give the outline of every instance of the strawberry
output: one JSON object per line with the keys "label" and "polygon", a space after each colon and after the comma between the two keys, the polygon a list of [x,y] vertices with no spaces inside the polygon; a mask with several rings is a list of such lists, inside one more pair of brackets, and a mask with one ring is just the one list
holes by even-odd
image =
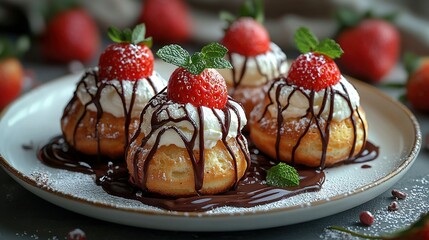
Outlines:
{"label": "strawberry", "polygon": [[9,58],[0,60],[0,93],[1,91],[0,98],[0,109],[2,109],[19,96],[23,87],[23,79],[24,75],[23,68],[20,62],[15,58]]}
{"label": "strawberry", "polygon": [[181,104],[189,103],[195,106],[205,106],[211,108],[221,109],[225,106],[228,97],[226,84],[224,79],[220,73],[214,69],[204,69],[202,73],[195,75],[191,73],[185,68],[179,66],[172,74],[169,82],[167,86],[167,95],[168,99]]}
{"label": "strawberry", "polygon": [[264,26],[253,19],[248,17],[243,17],[233,23],[226,31],[221,43],[227,47],[231,52],[240,54],[244,56],[255,56],[267,52],[270,48],[270,43],[271,41],[268,33]]}
{"label": "strawberry", "polygon": [[28,50],[29,46],[28,38],[24,37],[20,37],[13,43],[6,39],[1,39],[0,44],[0,110],[7,106],[11,102],[19,96],[22,91],[24,83],[24,72],[23,67],[21,63],[17,57],[27,50]]}
{"label": "strawberry", "polygon": [[113,27],[109,28],[109,36],[115,43],[109,45],[100,56],[98,65],[99,69],[99,78],[102,80],[111,80],[115,79],[120,80],[137,80],[151,76],[153,72],[154,64],[154,57],[150,48],[152,42],[152,38],[145,38],[145,25],[141,24],[136,26],[133,31],[127,29],[121,32],[121,31]]}
{"label": "strawberry", "polygon": [[232,68],[231,64],[223,58],[227,51],[225,47],[217,43],[212,43],[203,47],[201,52],[197,52],[190,56],[189,53],[178,45],[171,45],[165,46],[158,51],[157,55],[166,62],[179,66],[173,73],[170,78],[167,87],[167,96],[169,100],[183,104],[189,103],[197,107],[205,106],[211,108],[223,109],[228,99],[227,89],[225,81],[221,75],[213,68]]}
{"label": "strawberry", "polygon": [[407,80],[406,89],[407,89],[406,98],[415,109],[425,112],[429,112],[429,58],[419,58],[415,56],[409,56],[405,60],[405,64],[409,73],[408,82]]}
{"label": "strawberry", "polygon": [[299,49],[302,53],[292,64],[287,76],[287,81],[290,83],[309,90],[319,91],[329,86],[335,85],[341,79],[341,74],[333,59],[334,58],[341,56],[342,52],[341,48],[331,39],[325,39],[320,43],[314,35],[306,28],[299,28],[295,34],[295,41]]}
{"label": "strawberry", "polygon": [[52,19],[47,25],[47,26],[41,37],[41,54],[48,60],[66,63],[75,60],[86,62],[92,59],[99,49],[100,42],[98,30],[95,22],[89,14],[83,9],[76,8],[59,12]]}
{"label": "strawberry", "polygon": [[349,74],[355,77],[371,82],[378,82],[392,70],[398,60],[400,49],[400,35],[396,27],[386,20],[380,19],[363,19],[354,24],[356,25],[347,27],[338,34],[337,41],[345,53],[339,60],[340,66]]}
{"label": "strawberry", "polygon": [[146,0],[144,3],[139,22],[146,24],[148,34],[152,36],[156,42],[165,43],[173,43],[184,42],[190,39],[192,30],[191,17],[186,2],[179,0]]}
{"label": "strawberry", "polygon": [[231,52],[240,54],[244,56],[255,56],[267,52],[270,48],[270,37],[266,28],[262,25],[264,18],[262,1],[252,0],[254,1],[247,1],[241,6],[238,18],[227,12],[221,12],[221,18],[229,23],[229,27],[226,29],[225,34],[221,42]]}

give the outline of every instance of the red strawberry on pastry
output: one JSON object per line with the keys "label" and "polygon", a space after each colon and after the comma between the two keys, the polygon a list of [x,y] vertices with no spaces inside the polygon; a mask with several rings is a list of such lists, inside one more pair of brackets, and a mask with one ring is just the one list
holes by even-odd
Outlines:
{"label": "red strawberry on pastry", "polygon": [[238,53],[245,56],[255,56],[267,52],[270,48],[270,44],[271,40],[267,31],[263,25],[252,18],[248,17],[243,17],[232,23],[230,27],[226,30],[225,35],[221,42],[230,51],[234,53]]}
{"label": "red strawberry on pastry", "polygon": [[152,75],[154,66],[154,58],[150,48],[152,44],[152,37],[145,38],[146,29],[144,24],[137,25],[133,32],[127,31],[122,32],[115,28],[111,27],[109,30],[109,36],[116,42],[108,46],[100,56],[99,61],[99,76],[101,80],[105,79],[110,80],[117,79],[138,80]]}
{"label": "red strawberry on pastry", "polygon": [[232,67],[228,61],[223,58],[228,49],[217,43],[213,43],[203,47],[202,51],[190,56],[184,49],[177,45],[171,45],[161,48],[156,54],[165,61],[179,66],[171,75],[167,88],[167,95],[170,100],[179,103],[190,103],[195,106],[203,106],[211,108],[223,109],[228,99],[226,84],[223,78],[214,68],[230,68]]}
{"label": "red strawberry on pastry", "polygon": [[326,88],[326,87],[334,85],[339,82],[341,78],[341,74],[336,64],[333,59],[342,55],[343,53],[342,49],[332,39],[326,39],[319,43],[317,39],[305,28],[301,28],[296,31],[295,40],[299,49],[302,53],[291,65],[287,78],[288,82],[309,90],[319,91]]}

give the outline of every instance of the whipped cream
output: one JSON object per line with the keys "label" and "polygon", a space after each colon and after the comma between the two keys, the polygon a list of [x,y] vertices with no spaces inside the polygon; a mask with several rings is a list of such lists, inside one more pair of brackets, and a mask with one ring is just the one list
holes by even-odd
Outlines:
{"label": "whipped cream", "polygon": [[[266,83],[268,78],[270,80],[275,78],[282,74],[286,74],[288,69],[288,64],[286,60],[287,59],[285,54],[276,44],[271,42],[270,46],[270,50],[265,53],[258,55],[254,57],[248,57],[246,65],[245,62],[246,57],[242,55],[235,53],[231,53],[231,62],[233,66],[235,74],[235,79],[240,79],[240,75],[243,70],[243,67],[246,67],[244,75],[239,85],[246,86],[258,86]],[[234,85],[233,80],[233,71],[230,69],[219,69],[218,71],[222,74],[229,86],[230,85]]]}
{"label": "whipped cream", "polygon": [[[103,84],[106,84],[101,89],[100,102],[103,112],[107,112],[110,113],[116,117],[124,117],[129,110],[133,93],[134,84],[137,84],[134,103],[131,114],[132,117],[139,117],[143,109],[151,98],[165,87],[167,83],[155,70],[148,80],[146,78],[135,81],[127,80],[107,80],[97,81],[93,74],[88,74],[84,80],[84,83],[79,84],[76,93],[81,103],[84,105],[92,101]],[[90,103],[87,108],[88,110],[97,112],[97,109],[94,103]],[[126,113],[124,110],[123,97],[125,101]]]}
{"label": "whipped cream", "polygon": [[[141,129],[145,136],[152,134],[148,141],[147,144],[154,145],[161,129],[166,127],[175,126],[185,137],[189,142],[195,131],[197,135],[193,149],[198,151],[199,147],[199,141],[200,117],[197,108],[191,104],[181,104],[168,102],[167,98],[156,98],[149,105],[144,114]],[[222,132],[221,125],[216,115],[219,116],[223,126],[228,126],[225,123],[225,115],[223,111],[218,109],[213,109],[202,106],[203,123],[204,145],[205,149],[213,148],[222,137]],[[231,100],[227,101],[234,107],[227,109],[230,113],[230,121],[226,139],[235,138],[245,125],[247,121],[243,108],[239,104]],[[159,146],[175,145],[181,148],[186,148],[182,139],[176,131],[172,129],[168,129],[160,137]],[[157,129],[152,133],[152,119],[154,113],[158,121],[166,120],[170,119],[164,124],[162,128]],[[196,130],[188,119],[190,119],[196,125]],[[182,119],[181,121],[171,121],[171,118],[175,120]],[[236,108],[239,116],[235,113],[234,108]]]}
{"label": "whipped cream", "polygon": [[[284,79],[274,83],[274,87],[269,92],[270,98],[274,103],[267,108],[272,117],[277,117],[277,113],[278,105],[276,101],[276,94],[277,88],[281,86],[279,101],[281,107],[285,107],[288,103],[289,98],[289,106],[282,112],[283,118],[299,118],[305,116],[310,106],[309,102],[310,90],[299,88],[301,89],[296,90],[297,86],[291,86],[285,85]],[[347,81],[342,75],[339,82],[331,87],[334,92],[333,119],[335,121],[341,121],[350,117],[352,113],[360,104],[360,98],[358,93],[352,84]],[[322,111],[322,105],[325,93],[325,89],[315,92],[313,107],[315,114],[319,114],[320,110],[322,112],[321,117],[326,120],[328,119],[331,101],[331,96],[329,93],[325,106]],[[350,101],[352,108],[351,110],[348,101]],[[346,99],[348,95],[349,100]]]}

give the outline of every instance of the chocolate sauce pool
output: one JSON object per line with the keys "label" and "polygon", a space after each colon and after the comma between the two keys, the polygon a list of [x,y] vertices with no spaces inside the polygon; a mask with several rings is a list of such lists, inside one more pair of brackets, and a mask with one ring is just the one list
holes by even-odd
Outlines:
{"label": "chocolate sauce pool", "polygon": [[[49,166],[83,173],[96,175],[96,184],[101,186],[107,193],[124,198],[137,200],[145,204],[168,210],[179,211],[191,211],[196,212],[207,211],[217,207],[225,206],[244,207],[251,207],[263,204],[274,202],[302,193],[320,190],[325,179],[325,175],[323,171],[319,171],[314,169],[298,168],[300,179],[300,185],[296,187],[283,188],[267,186],[263,183],[266,175],[266,170],[275,165],[276,163],[266,156],[258,151],[254,146],[250,146],[251,165],[246,174],[238,183],[236,188],[222,194],[216,195],[206,195],[174,199],[152,194],[145,192],[129,183],[129,175],[126,168],[124,159],[120,159],[113,163],[111,160],[81,154],[77,152],[67,144],[61,136],[53,138],[47,145],[40,149],[38,156],[43,163]],[[359,163],[372,160],[378,156],[378,148],[371,143],[367,142],[364,154],[345,163]]]}

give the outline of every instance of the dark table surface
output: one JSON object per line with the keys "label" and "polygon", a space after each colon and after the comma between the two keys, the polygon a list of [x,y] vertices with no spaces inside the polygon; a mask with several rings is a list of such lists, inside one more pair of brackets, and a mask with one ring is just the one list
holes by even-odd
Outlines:
{"label": "dark table surface", "polygon": [[[401,209],[394,213],[388,212],[387,207],[392,201],[390,189],[372,200],[359,206],[337,214],[312,221],[293,225],[262,230],[231,232],[201,233],[193,232],[177,232],[146,229],[126,226],[98,220],[71,212],[41,199],[25,189],[8,176],[4,170],[0,168],[0,239],[64,239],[71,230],[78,228],[83,230],[86,234],[87,239],[207,239],[353,239],[353,238],[326,230],[326,226],[337,225],[348,227],[352,229],[371,234],[377,234],[396,229],[411,223],[421,213],[429,211],[429,196],[428,192],[429,186],[429,153],[423,146],[415,162],[411,168],[405,175],[394,187],[408,193],[408,198],[400,202]],[[65,66],[55,66],[32,62],[25,65],[26,69],[31,70],[33,75],[42,83],[51,80],[68,73],[69,69]],[[358,224],[359,212],[369,210],[376,214],[376,223],[370,227],[364,227]],[[423,137],[429,132],[429,116],[415,113],[420,124]],[[402,90],[380,89],[396,99]],[[392,75],[394,80],[398,71]]]}

